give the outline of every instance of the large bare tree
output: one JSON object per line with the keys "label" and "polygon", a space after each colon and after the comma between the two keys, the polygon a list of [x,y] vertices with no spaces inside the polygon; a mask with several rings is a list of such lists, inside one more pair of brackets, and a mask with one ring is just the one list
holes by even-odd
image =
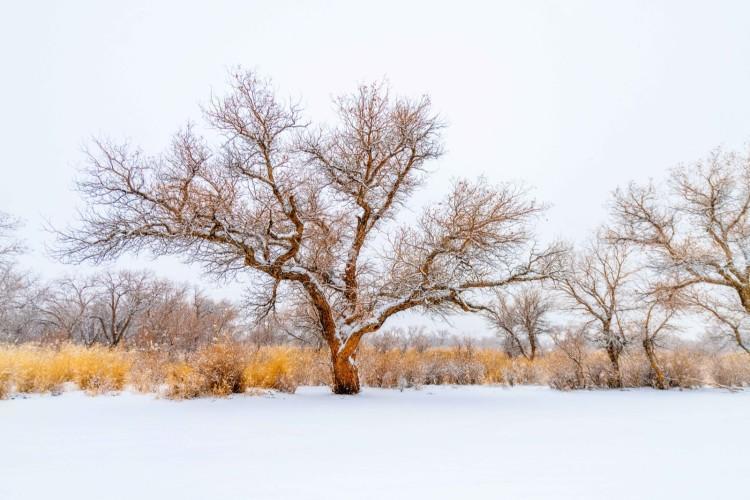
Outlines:
{"label": "large bare tree", "polygon": [[613,240],[635,244],[646,250],[651,268],[661,281],[659,285],[663,289],[689,290],[693,304],[726,327],[740,348],[747,350],[746,340],[740,326],[750,312],[750,208],[750,156],[716,150],[706,158],[691,165],[673,169],[665,190],[660,189],[652,183],[645,185],[632,184],[615,192],[613,207],[615,223],[609,237]]}
{"label": "large bare tree", "polygon": [[176,134],[168,152],[152,158],[127,145],[98,140],[90,152],[88,172],[78,186],[90,205],[77,228],[61,232],[61,256],[70,261],[99,261],[114,258],[127,251],[148,250],[154,254],[178,254],[216,274],[253,273],[260,295],[254,301],[261,315],[272,312],[281,301],[290,302],[314,319],[316,330],[330,348],[334,393],[349,394],[360,390],[355,356],[362,337],[379,329],[390,317],[410,309],[438,312],[479,310],[471,297],[480,290],[547,278],[557,250],[534,251],[529,223],[543,208],[512,185],[493,187],[484,182],[457,181],[448,197],[399,223],[394,218],[415,189],[425,181],[427,163],[442,155],[441,125],[426,97],[411,99],[394,97],[383,84],[366,85],[334,101],[339,123],[315,128],[304,122],[299,106],[277,97],[268,81],[241,70],[232,76],[232,91],[226,96],[213,99],[204,111],[208,122],[220,137],[204,139],[190,126]]}

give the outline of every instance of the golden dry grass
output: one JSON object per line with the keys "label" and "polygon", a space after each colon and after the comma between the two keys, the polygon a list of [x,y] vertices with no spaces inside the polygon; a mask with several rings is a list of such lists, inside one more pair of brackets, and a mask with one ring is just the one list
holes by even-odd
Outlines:
{"label": "golden dry grass", "polygon": [[81,389],[94,393],[122,389],[131,370],[131,353],[120,350],[113,350],[98,346],[89,348],[72,345],[64,345],[58,348],[46,347],[28,344],[16,347],[0,347],[0,373],[6,374],[8,384],[18,392],[47,392],[61,389],[62,385],[69,382],[76,384]]}
{"label": "golden dry grass", "polygon": [[[290,346],[254,347],[234,342],[221,342],[206,346],[192,353],[170,354],[163,351],[111,349],[97,346],[88,348],[75,345],[45,346],[36,345],[0,346],[0,399],[13,391],[22,393],[59,391],[69,382],[90,393],[120,390],[127,386],[135,391],[160,393],[170,398],[221,397],[255,388],[294,392],[299,385],[323,385],[331,383],[327,351]],[[465,346],[379,350],[366,344],[359,354],[357,363],[363,385],[377,387],[414,387],[433,384],[546,384],[562,389],[607,387],[610,367],[605,355],[597,350],[586,353],[581,370],[561,352],[550,352],[534,361],[509,357],[497,349],[478,349]],[[671,386],[686,388],[709,384],[731,387],[750,386],[750,358],[745,353],[713,356],[697,351],[683,349],[662,352],[660,356]],[[622,368],[625,385],[631,387],[652,385],[650,369],[644,357],[636,351],[623,357]]]}

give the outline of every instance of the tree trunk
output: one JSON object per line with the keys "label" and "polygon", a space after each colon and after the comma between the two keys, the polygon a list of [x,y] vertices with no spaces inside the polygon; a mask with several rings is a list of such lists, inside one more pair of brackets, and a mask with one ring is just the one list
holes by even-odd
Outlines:
{"label": "tree trunk", "polygon": [[660,367],[657,360],[653,340],[645,338],[642,343],[654,377],[656,387],[662,390],[667,389],[667,385],[666,378],[663,371]]}
{"label": "tree trunk", "polygon": [[338,394],[348,395],[360,393],[360,385],[358,371],[356,366],[350,357],[341,355],[337,353],[332,353],[333,393]]}
{"label": "tree trunk", "polygon": [[576,376],[577,388],[584,389],[586,388],[586,380],[582,364],[575,360],[575,370]]}
{"label": "tree trunk", "polygon": [[613,373],[609,383],[610,387],[615,388],[622,388],[623,384],[621,370],[619,361],[620,355],[620,349],[613,342],[608,343],[606,351],[612,366]]}
{"label": "tree trunk", "polygon": [[536,357],[537,348],[536,335],[534,334],[529,334],[530,354],[529,359],[530,361],[534,361]]}

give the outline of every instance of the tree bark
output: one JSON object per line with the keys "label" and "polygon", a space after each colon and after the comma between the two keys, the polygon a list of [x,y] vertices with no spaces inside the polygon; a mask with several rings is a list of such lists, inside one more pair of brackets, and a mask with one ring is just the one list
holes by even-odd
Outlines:
{"label": "tree bark", "polygon": [[332,389],[335,394],[349,395],[358,394],[360,391],[360,382],[357,368],[351,357],[341,355],[336,352],[332,352],[332,365],[333,385]]}
{"label": "tree bark", "polygon": [[615,388],[622,388],[623,384],[621,370],[619,361],[620,355],[620,350],[617,346],[610,342],[607,346],[606,351],[612,367],[613,373],[609,383],[610,387]]}
{"label": "tree bark", "polygon": [[660,367],[657,359],[654,345],[652,339],[644,339],[642,345],[643,343],[644,350],[650,365],[656,387],[662,390],[667,389],[667,385],[666,378],[663,371]]}

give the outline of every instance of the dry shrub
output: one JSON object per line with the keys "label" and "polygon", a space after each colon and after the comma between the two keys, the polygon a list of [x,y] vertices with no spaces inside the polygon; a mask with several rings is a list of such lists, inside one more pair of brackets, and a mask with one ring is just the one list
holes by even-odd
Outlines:
{"label": "dry shrub", "polygon": [[670,387],[687,389],[699,387],[705,384],[706,380],[703,367],[706,363],[705,356],[698,352],[688,349],[678,349],[673,351],[669,351],[663,358],[663,367],[665,375]]}
{"label": "dry shrub", "polygon": [[245,360],[245,355],[240,346],[233,343],[222,343],[207,346],[199,351],[197,361],[197,370],[205,379],[208,393],[215,395],[225,395],[245,392],[246,388],[243,375]]}
{"label": "dry shrub", "polygon": [[190,356],[187,362],[176,362],[167,367],[167,376],[168,396],[173,398],[180,399],[192,398],[202,396],[225,396],[235,393],[244,393],[247,387],[243,376],[246,355],[240,345],[232,342],[222,342],[203,347]]}
{"label": "dry shrub", "polygon": [[442,347],[423,349],[377,349],[365,347],[360,354],[360,375],[364,384],[373,387],[417,387],[423,385],[433,385],[450,384],[457,385],[480,384],[520,384],[537,383],[540,377],[539,372],[534,363],[519,358],[511,359],[502,351],[491,349],[476,349],[466,344],[449,347]]}
{"label": "dry shrub", "polygon": [[508,364],[503,374],[503,380],[499,380],[498,383],[504,383],[508,385],[528,385],[539,384],[544,378],[540,365],[535,361],[530,361],[525,358],[513,358]]}
{"label": "dry shrub", "polygon": [[546,382],[551,387],[558,390],[567,390],[584,389],[588,387],[588,380],[584,366],[580,366],[572,359],[560,351],[554,351],[540,360],[541,367],[546,376]]}
{"label": "dry shrub", "polygon": [[167,396],[174,399],[190,399],[199,397],[206,394],[206,386],[204,378],[195,369],[192,365],[186,362],[175,362],[167,366],[166,373]]}
{"label": "dry shrub", "polygon": [[721,386],[730,387],[750,387],[750,354],[737,352],[717,357],[711,360],[710,367],[710,376],[713,382]]}
{"label": "dry shrub", "polygon": [[159,392],[161,386],[166,383],[169,377],[172,367],[169,353],[154,349],[140,349],[133,352],[133,363],[126,383],[135,390],[139,392]]}
{"label": "dry shrub", "polygon": [[[616,376],[610,361],[606,354],[600,351],[592,351],[587,354],[584,366],[585,366],[586,386],[590,388],[612,388]],[[627,378],[624,374],[623,379]]]}

